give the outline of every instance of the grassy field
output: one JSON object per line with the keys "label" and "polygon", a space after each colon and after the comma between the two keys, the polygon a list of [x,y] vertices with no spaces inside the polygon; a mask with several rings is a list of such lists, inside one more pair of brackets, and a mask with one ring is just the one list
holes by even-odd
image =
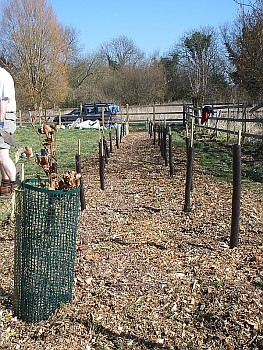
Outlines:
{"label": "grassy field", "polygon": [[[66,129],[64,130],[59,130],[56,134],[56,140],[55,145],[59,148],[56,152],[58,168],[58,173],[63,173],[68,170],[75,170],[75,156],[78,150],[78,143],[80,139],[80,147],[81,159],[85,159],[92,154],[98,151],[99,130],[88,130]],[[14,136],[15,139],[22,149],[23,148],[28,145],[32,148],[34,154],[39,153],[42,147],[43,135],[41,135],[37,132],[37,128],[29,127],[21,127],[23,128],[18,128]],[[24,163],[24,168],[25,178],[36,178],[37,174],[43,178],[45,175],[43,169],[36,164],[34,155],[32,158],[28,159],[19,158],[19,162]],[[2,200],[0,203],[0,223],[6,221],[10,213],[10,201],[6,200]],[[11,148],[11,157],[15,160],[16,149]]]}
{"label": "grassy field", "polygon": [[[202,167],[210,172],[215,177],[224,181],[232,181],[233,175],[232,167],[233,153],[233,144],[237,143],[233,137],[231,141],[227,142],[224,136],[219,136],[216,138],[200,138],[200,135],[196,135],[194,142],[194,156],[199,162]],[[247,186],[262,194],[263,170],[263,153],[262,142],[258,141],[259,142],[247,142],[241,145],[242,163],[242,185]],[[182,130],[177,130],[180,132],[173,132],[173,141],[180,147],[185,147],[185,140],[182,136]]]}
{"label": "grassy field", "polygon": [[[56,134],[56,139],[55,146],[59,147],[56,152],[58,169],[58,173],[68,170],[75,170],[75,155],[78,150],[78,140],[80,140],[80,147],[81,157],[84,158],[97,151],[98,145],[99,134],[98,130],[88,130],[67,129],[63,130],[59,130]],[[40,153],[41,148],[43,148],[42,143],[44,136],[39,134],[35,128],[31,127],[24,128],[18,128],[14,138],[22,148],[28,145],[33,148],[33,153]],[[34,157],[27,159],[20,159],[19,161],[24,163],[25,171],[25,178],[36,177],[36,173],[44,177],[44,171],[35,162]],[[12,149],[12,154],[14,158],[16,150]]]}

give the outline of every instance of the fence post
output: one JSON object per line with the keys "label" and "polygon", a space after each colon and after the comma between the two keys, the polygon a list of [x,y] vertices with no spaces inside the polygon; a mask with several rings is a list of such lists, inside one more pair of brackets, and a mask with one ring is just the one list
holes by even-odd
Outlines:
{"label": "fence post", "polygon": [[110,129],[109,133],[110,143],[110,153],[114,152],[113,151],[112,140],[112,133]]}
{"label": "fence post", "polygon": [[155,118],[156,120],[155,111],[155,103],[153,106],[153,124],[155,124]]}
{"label": "fence post", "polygon": [[127,120],[125,123],[125,135],[127,136],[129,133],[129,123]]}
{"label": "fence post", "polygon": [[100,178],[101,190],[104,190],[105,188],[105,179],[104,175],[105,163],[104,151],[103,142],[102,138],[100,136],[99,145],[99,172]]}
{"label": "fence post", "polygon": [[103,136],[103,140],[102,138],[103,146],[104,156],[105,160],[105,164],[108,164],[109,152],[108,145],[104,135]]}
{"label": "fence post", "polygon": [[187,124],[186,123],[186,106],[187,105],[183,104],[183,125]]}
{"label": "fence post", "polygon": [[126,104],[126,121],[129,122],[129,104]]}
{"label": "fence post", "polygon": [[119,125],[119,141],[121,144],[122,140],[122,136],[123,134],[122,129],[122,125],[123,127],[122,123],[120,124]]}
{"label": "fence post", "polygon": [[[87,208],[86,207],[84,191],[83,181],[83,177],[81,175],[80,182],[80,195],[81,209],[82,211]],[[78,151],[76,155],[75,154],[76,165],[76,169],[77,173],[81,174],[81,168],[80,151],[80,140],[78,140]]]}
{"label": "fence post", "polygon": [[163,131],[163,151],[164,155],[165,165],[166,166],[168,165],[167,154],[167,128],[165,124]]}
{"label": "fence post", "polygon": [[125,125],[122,121],[121,126],[121,127],[122,137],[126,136],[125,135]]}
{"label": "fence post", "polygon": [[151,129],[150,131],[151,127],[151,120],[148,124],[148,129],[147,129],[149,137],[151,137]]}
{"label": "fence post", "polygon": [[59,109],[59,125],[61,128],[61,109]]}
{"label": "fence post", "polygon": [[185,195],[185,199],[184,210],[185,212],[189,212],[191,210],[190,205],[190,195],[192,187],[192,179],[193,159],[193,130],[195,118],[192,118],[191,122],[191,135],[190,144],[188,148],[187,157],[187,169],[186,176]]}
{"label": "fence post", "polygon": [[245,135],[247,127],[246,121],[247,117],[246,119],[247,114],[246,111],[246,107],[244,107],[244,109],[242,113],[242,119],[244,119],[244,121],[242,123],[242,143],[246,142],[245,141]]}
{"label": "fence post", "polygon": [[161,126],[160,129],[160,146],[161,156],[163,157],[164,154],[163,149],[163,126]]}
{"label": "fence post", "polygon": [[102,129],[104,134],[105,124],[105,120],[104,111],[104,107],[102,107]]}
{"label": "fence post", "polygon": [[119,149],[119,145],[118,132],[118,125],[115,130],[116,130],[115,133],[115,137],[116,145],[117,149]]}
{"label": "fence post", "polygon": [[172,177],[174,173],[173,168],[173,164],[172,149],[172,138],[171,127],[169,127],[169,160],[170,172],[170,176]]}
{"label": "fence post", "polygon": [[119,124],[117,124],[116,133],[116,144],[117,148],[119,148],[121,141],[121,125]]}
{"label": "fence post", "polygon": [[80,117],[82,123],[83,121],[83,117],[82,108],[82,104],[80,104]]}
{"label": "fence post", "polygon": [[230,114],[230,108],[228,103],[227,119],[228,117],[227,122],[227,142],[229,142],[229,137],[230,133],[229,135],[230,125],[230,120],[229,122]]}
{"label": "fence post", "polygon": [[188,154],[190,143],[189,136],[188,125],[187,123],[185,124],[186,130],[186,135],[185,139],[186,145],[186,153],[188,159]]}
{"label": "fence post", "polygon": [[240,142],[241,136],[241,132],[239,131],[238,139],[238,143],[233,146],[233,182],[232,205],[232,213],[231,226],[230,249],[238,246],[239,227],[240,215],[240,209],[241,187],[241,147]]}
{"label": "fence post", "polygon": [[192,174],[193,156],[193,147],[191,146],[190,145],[188,150],[187,167],[186,177],[185,196],[184,212],[189,212],[190,210],[190,197],[192,181]]}
{"label": "fence post", "polygon": [[155,146],[156,142],[156,125],[154,122],[153,127],[153,143]]}

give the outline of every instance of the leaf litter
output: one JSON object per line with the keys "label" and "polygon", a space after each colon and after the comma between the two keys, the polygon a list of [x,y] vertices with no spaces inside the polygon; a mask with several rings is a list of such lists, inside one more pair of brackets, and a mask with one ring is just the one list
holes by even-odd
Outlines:
{"label": "leaf litter", "polygon": [[60,307],[47,321],[28,325],[16,318],[13,309],[13,272],[14,222],[2,227],[0,252],[1,256],[0,267],[1,280],[0,297],[0,349],[89,349],[164,349],[168,350],[201,349],[217,350],[222,349],[263,349],[262,316],[263,259],[262,250],[262,198],[247,188],[242,189],[239,247],[229,249],[231,222],[231,184],[215,179],[195,162],[191,198],[191,212],[183,212],[186,165],[186,156],[183,150],[174,146],[174,176],[170,177],[158,148],[145,132],[132,132],[123,139],[119,149],[114,149],[105,170],[105,191],[100,190],[97,154],[82,161],[87,209],[80,213],[79,222],[72,303]]}

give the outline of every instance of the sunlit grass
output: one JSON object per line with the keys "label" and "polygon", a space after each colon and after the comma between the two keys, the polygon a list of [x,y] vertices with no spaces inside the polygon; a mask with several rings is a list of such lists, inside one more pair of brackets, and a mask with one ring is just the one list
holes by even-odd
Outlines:
{"label": "sunlit grass", "polygon": [[[66,129],[64,130],[60,130],[56,133],[55,146],[58,147],[56,153],[58,169],[59,174],[69,170],[75,170],[75,156],[78,151],[78,145],[80,142],[80,148],[81,158],[83,159],[96,152],[98,148],[99,130],[89,130]],[[39,135],[36,128],[31,127],[27,127],[25,128],[18,128],[14,136],[18,144],[22,147],[29,145],[33,150],[34,155],[41,152],[40,151],[42,147],[42,140],[44,139],[44,135]],[[28,159],[24,159],[20,158],[19,162],[24,163],[25,174],[25,178],[35,178],[37,174],[44,177],[44,170],[35,163],[35,157]],[[12,149],[12,156],[14,157],[16,150]]]}
{"label": "sunlit grass", "polygon": [[[229,182],[233,180],[233,171],[232,166],[233,154],[232,147],[235,141],[236,140],[232,140],[232,143],[228,143],[223,139],[219,137],[219,138],[211,140],[210,139],[206,140],[201,139],[194,140],[194,156],[203,168],[216,178]],[[263,178],[262,155],[259,150],[258,152],[259,143],[246,143],[241,145],[242,161],[241,167],[242,173],[241,180],[243,186],[247,186],[260,193],[263,193],[263,184],[262,186]],[[173,141],[180,147],[185,147],[185,140],[180,130],[177,132],[173,133]],[[250,161],[246,161],[246,157],[250,159]]]}
{"label": "sunlit grass", "polygon": [[[66,129],[64,130],[59,130],[56,134],[55,144],[58,148],[56,153],[58,169],[58,173],[61,174],[67,171],[71,171],[76,169],[75,155],[78,151],[78,147],[80,143],[80,153],[82,162],[92,154],[98,152],[99,130],[88,130]],[[23,148],[28,145],[32,148],[33,154],[40,153],[41,148],[43,148],[42,141],[45,135],[38,135],[37,128],[31,127],[18,128],[14,136],[14,138],[21,148]],[[25,179],[34,178],[38,175],[43,178],[46,176],[42,168],[35,163],[35,155],[31,158],[27,159],[19,158],[19,162],[24,164],[24,173]],[[0,223],[6,221],[11,211],[11,200],[0,200]],[[10,153],[14,161],[17,150],[12,147]],[[107,134],[105,131],[105,135],[107,138]]]}

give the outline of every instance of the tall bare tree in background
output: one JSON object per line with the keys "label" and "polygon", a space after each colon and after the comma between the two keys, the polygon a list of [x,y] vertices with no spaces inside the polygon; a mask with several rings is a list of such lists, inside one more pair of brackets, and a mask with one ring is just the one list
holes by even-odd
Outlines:
{"label": "tall bare tree in background", "polygon": [[128,65],[131,66],[136,66],[141,65],[144,59],[144,53],[134,44],[133,40],[125,36],[120,36],[109,41],[101,45],[100,53],[104,61],[108,64],[110,68],[114,69],[118,69]]}
{"label": "tall bare tree in background", "polygon": [[75,104],[91,102],[115,102],[119,104],[144,104],[163,101],[164,89],[164,76],[162,67],[158,65],[158,60],[150,60],[145,58],[145,54],[135,45],[133,41],[125,36],[121,36],[103,44],[97,53],[82,58],[77,60],[72,67],[71,73],[72,89],[72,97],[74,98]]}
{"label": "tall bare tree in background", "polygon": [[68,65],[72,48],[74,47],[76,36],[73,30],[66,28],[59,24],[51,6],[44,0],[11,0],[4,3],[2,7],[2,16],[0,24],[0,49],[5,58],[10,62],[13,68],[20,104],[23,102],[24,106],[33,106],[35,109],[45,107],[63,101],[67,95],[68,91]]}
{"label": "tall bare tree in background", "polygon": [[242,9],[237,21],[230,27],[224,27],[222,31],[229,58],[233,68],[231,74],[232,79],[237,86],[246,90],[250,98],[253,102],[262,101],[263,97],[263,14],[263,0],[259,0],[255,1],[235,1],[240,4]]}
{"label": "tall bare tree in background", "polygon": [[213,75],[220,65],[217,54],[216,35],[213,28],[207,27],[197,31],[193,31],[184,35],[179,46],[178,54],[180,59],[181,70],[183,70],[188,79],[191,90],[192,98],[195,106],[201,106],[208,94],[209,82],[210,77]]}

